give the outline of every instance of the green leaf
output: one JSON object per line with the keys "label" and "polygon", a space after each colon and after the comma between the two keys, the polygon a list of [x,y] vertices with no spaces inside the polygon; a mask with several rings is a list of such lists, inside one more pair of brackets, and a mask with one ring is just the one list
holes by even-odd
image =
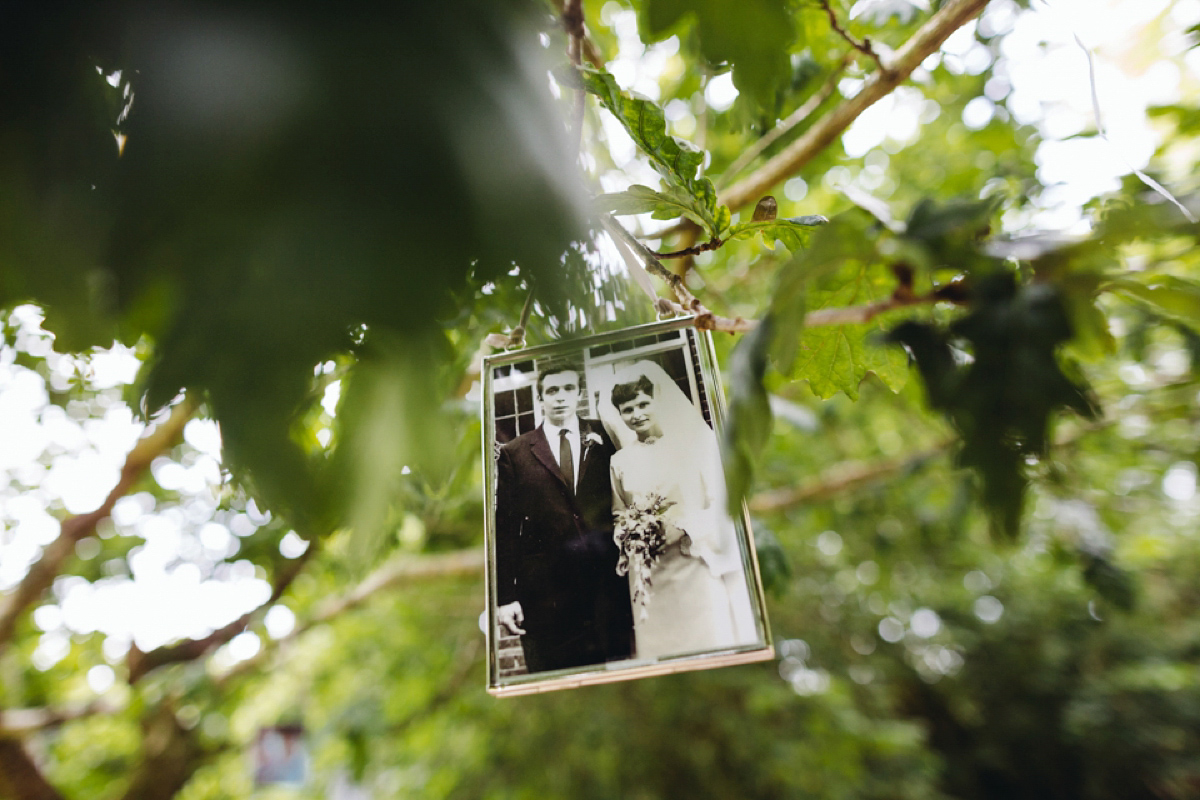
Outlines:
{"label": "green leaf", "polygon": [[743,500],[750,493],[757,461],[772,429],[773,418],[764,381],[772,338],[772,319],[767,315],[754,331],[744,337],[733,350],[730,361],[730,423],[725,429],[722,444],[728,491],[728,509],[734,517],[741,513]]}
{"label": "green leaf", "polygon": [[1074,334],[1070,344],[1071,349],[1081,357],[1094,362],[1112,355],[1116,352],[1116,340],[1109,329],[1107,316],[1096,304],[1097,293],[1104,278],[1099,272],[1082,271],[1064,274],[1054,283],[1058,288]]}
{"label": "green leaf", "polygon": [[1101,597],[1120,610],[1128,612],[1133,610],[1137,602],[1137,586],[1133,575],[1114,561],[1109,553],[1093,553],[1081,548],[1079,555],[1083,566],[1083,576],[1085,581],[1098,592]]}
{"label": "green leaf", "polygon": [[818,215],[755,221],[737,224],[730,229],[729,238],[736,239],[747,239],[758,233],[768,245],[772,246],[776,240],[782,241],[789,251],[795,253],[801,250],[807,243],[813,228],[828,223],[828,218]]}
{"label": "green leaf", "polygon": [[770,594],[780,597],[787,588],[792,575],[792,571],[786,552],[777,538],[762,520],[755,519],[753,525],[755,548],[764,590]]}
{"label": "green leaf", "polygon": [[1104,288],[1136,299],[1152,307],[1155,311],[1195,329],[1200,327],[1200,283],[1171,275],[1130,273],[1109,280]]}
{"label": "green leaf", "polygon": [[724,205],[720,205],[716,210],[714,215],[713,236],[718,237],[724,234],[731,224],[732,214],[729,208]]}
{"label": "green leaf", "polygon": [[915,205],[905,226],[906,235],[927,242],[949,237],[971,240],[986,232],[999,205],[1001,198],[995,197],[979,200],[952,200],[940,204],[927,196]]}
{"label": "green leaf", "polygon": [[993,197],[982,200],[968,199],[954,199],[943,202],[925,196],[913,207],[900,238],[901,246],[897,254],[917,266],[928,270],[950,268],[960,273],[988,274],[998,268],[1000,261],[981,251],[980,244],[990,230],[991,222],[999,206],[1000,197]]}
{"label": "green leaf", "polygon": [[[852,400],[858,398],[858,386],[868,373],[873,372],[894,392],[902,388],[907,378],[907,363],[903,352],[880,345],[881,324],[873,322],[862,324],[833,325],[806,328],[801,337],[794,372],[795,377],[808,381],[814,393],[822,398],[827,398],[842,390]],[[824,308],[841,308],[878,302],[889,297],[893,288],[892,276],[885,270],[865,261],[855,261],[819,282],[808,291],[808,313]]]}
{"label": "green leaf", "polygon": [[[601,210],[620,215],[650,213],[656,219],[667,220],[685,216],[703,227],[715,228],[718,221],[712,217],[711,210],[697,204],[696,198],[677,187],[670,186],[664,191],[660,192],[643,185],[634,184],[625,191],[600,195],[595,200],[595,205]],[[728,209],[722,205],[727,219],[729,214]]]}
{"label": "green leaf", "polygon": [[386,543],[386,535],[396,528],[392,506],[399,493],[399,483],[406,468],[428,478],[445,474],[453,436],[440,403],[447,392],[437,363],[444,357],[445,342],[434,333],[423,340],[377,335],[360,351],[359,358],[346,380],[335,423],[337,444],[333,456],[333,475],[345,505],[340,511],[341,520],[351,528],[351,556],[359,568],[368,565]]}
{"label": "green leaf", "polygon": [[864,211],[853,209],[836,216],[813,235],[808,247],[797,254],[781,269],[770,305],[770,313],[775,321],[772,354],[778,368],[784,375],[792,375],[807,307],[806,293],[810,284],[826,275],[848,259],[867,259],[874,251],[872,229],[877,223]]}
{"label": "green leaf", "polygon": [[652,165],[668,184],[668,191],[677,203],[683,201],[670,190],[675,189],[692,199],[685,205],[690,208],[711,237],[718,236],[723,228],[718,217],[717,194],[712,182],[697,174],[704,160],[704,154],[687,142],[668,135],[663,111],[652,101],[622,90],[610,74],[593,69],[564,67],[553,71],[556,78],[563,86],[585,90],[597,97],[602,105],[615,116],[638,146],[649,158]]}

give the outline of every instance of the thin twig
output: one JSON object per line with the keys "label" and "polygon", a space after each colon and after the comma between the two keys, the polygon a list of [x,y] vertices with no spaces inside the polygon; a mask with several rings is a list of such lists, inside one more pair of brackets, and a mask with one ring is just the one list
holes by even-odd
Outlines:
{"label": "thin twig", "polygon": [[602,221],[627,263],[628,268],[641,287],[659,308],[660,313],[677,313],[667,307],[672,302],[657,297],[646,273],[653,274],[668,284],[674,294],[685,310],[681,313],[694,313],[703,307],[687,288],[682,278],[664,267],[659,260],[659,256],[640,241],[610,215],[606,215]]}
{"label": "thin twig", "polygon": [[181,437],[183,428],[195,411],[196,405],[192,400],[186,399],[173,408],[168,418],[151,429],[134,447],[128,455],[117,483],[100,506],[91,512],[67,518],[61,523],[60,534],[45,550],[39,560],[33,564],[15,591],[0,610],[0,653],[5,648],[13,635],[20,615],[35,602],[52,583],[66,561],[75,551],[76,543],[95,533],[98,523],[108,517],[117,501],[126,494],[148,469],[152,461],[175,445]]}
{"label": "thin twig", "polygon": [[[932,304],[940,302],[953,302],[937,291],[924,295],[913,295],[898,293],[884,300],[864,305],[816,310],[805,315],[804,328],[867,323],[883,313],[911,306]],[[748,320],[739,317],[732,320],[714,315],[705,308],[703,312],[697,312],[696,326],[703,329],[734,333],[744,333],[755,329],[760,322],[754,319]]]}
{"label": "thin twig", "polygon": [[712,239],[699,245],[687,247],[676,251],[664,253],[655,253],[656,257],[660,259],[664,259],[681,258],[694,256],[710,250],[716,250],[729,240],[717,237],[713,237]]}
{"label": "thin twig", "polygon": [[720,201],[735,210],[756,202],[780,181],[801,169],[848,128],[866,109],[891,92],[903,81],[956,30],[979,14],[987,4],[987,0],[947,0],[893,56],[889,70],[872,73],[859,91],[822,117],[782,151],[770,159],[745,179],[733,185],[720,197]]}
{"label": "thin twig", "polygon": [[[644,263],[646,271],[664,281],[675,295],[677,303],[660,297],[654,300],[659,313],[691,314],[696,316],[694,324],[698,329],[732,333],[744,333],[756,329],[760,321],[738,317],[725,317],[715,314],[690,292],[682,277],[667,269],[659,260],[659,255],[650,249],[614,220],[606,220],[606,227],[623,241]],[[908,287],[901,285],[893,295],[884,300],[869,304],[840,308],[823,309],[807,313],[803,326],[810,327],[865,323],[886,312],[909,306],[942,302],[958,302],[942,288],[925,295],[914,295]]]}
{"label": "thin twig", "polygon": [[[586,34],[586,26],[582,34],[581,44],[582,54],[592,65],[600,69],[604,68],[606,63],[604,58],[600,54],[592,41]],[[560,17],[563,17],[566,11],[566,2],[563,0],[551,0],[555,10]]]}
{"label": "thin twig", "polygon": [[417,556],[408,555],[399,557],[374,572],[351,591],[320,606],[312,618],[293,632],[293,637],[314,626],[325,623],[345,612],[361,605],[378,593],[407,581],[446,577],[478,576],[482,574],[484,561],[482,549],[473,547],[449,552]]}
{"label": "thin twig", "polygon": [[840,24],[828,0],[818,0],[828,15],[832,29],[856,50],[863,53],[875,61],[881,72],[887,73],[888,69],[874,49],[869,39],[864,37],[861,41],[854,39]]}
{"label": "thin twig", "polygon": [[647,258],[646,263],[647,269],[651,274],[655,275],[665,282],[677,299],[678,303],[689,313],[700,313],[708,311],[699,300],[690,292],[681,276],[669,270],[656,258]]}
{"label": "thin twig", "polygon": [[[581,56],[585,34],[582,0],[568,0],[561,13],[562,23],[568,34],[568,56],[572,65],[578,69],[582,61]],[[576,153],[580,153],[582,146],[582,134],[585,105],[585,92],[582,88],[576,90],[575,98],[573,134],[575,138]]]}
{"label": "thin twig", "polygon": [[886,299],[874,303],[850,307],[821,309],[807,313],[804,320],[805,327],[815,327],[850,324],[863,324],[886,312],[910,306],[938,303],[944,299],[936,292],[924,295],[915,295],[897,292]]}
{"label": "thin twig", "polygon": [[531,286],[524,303],[519,322],[509,335],[507,344],[505,346],[511,348],[519,348],[524,346],[526,330],[532,307],[534,298],[534,290]]}

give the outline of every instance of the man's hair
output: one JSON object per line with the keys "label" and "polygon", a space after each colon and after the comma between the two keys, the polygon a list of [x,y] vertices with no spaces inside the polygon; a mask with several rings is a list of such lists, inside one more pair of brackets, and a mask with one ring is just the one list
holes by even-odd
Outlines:
{"label": "man's hair", "polygon": [[613,405],[619,409],[622,404],[632,401],[640,394],[645,394],[652,398],[654,394],[654,387],[652,382],[647,376],[643,375],[633,382],[616,384],[612,390],[611,398]]}
{"label": "man's hair", "polygon": [[538,373],[536,381],[536,393],[538,397],[542,396],[544,380],[548,375],[569,372],[575,372],[580,379],[584,373],[582,363],[572,359],[562,358],[560,359],[550,359],[538,364]]}

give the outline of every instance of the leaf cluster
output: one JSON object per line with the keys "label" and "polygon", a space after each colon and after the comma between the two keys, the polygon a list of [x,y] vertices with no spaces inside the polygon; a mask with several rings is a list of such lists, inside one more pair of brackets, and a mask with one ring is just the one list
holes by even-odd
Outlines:
{"label": "leaf cluster", "polygon": [[[969,312],[946,327],[913,321],[902,322],[889,332],[889,341],[904,345],[914,359],[925,386],[930,407],[945,414],[962,438],[957,462],[976,471],[982,483],[982,501],[994,516],[998,532],[1014,538],[1019,530],[1027,479],[1025,471],[1027,459],[1046,457],[1053,414],[1068,409],[1090,420],[1100,413],[1096,401],[1083,384],[1066,376],[1058,360],[1057,349],[1071,337],[1070,323],[1058,292],[1051,286],[1040,284],[1019,286],[1013,273],[1000,270],[973,283]],[[961,365],[952,343],[965,342],[971,360]]]}
{"label": "leaf cluster", "polygon": [[[335,14],[308,4],[249,3],[233,9],[212,2],[158,13],[139,3],[6,4],[0,12],[0,71],[11,76],[0,103],[0,275],[0,307],[35,301],[47,308],[46,326],[61,351],[152,341],[153,357],[140,378],[145,413],[152,413],[185,390],[198,392],[222,427],[227,461],[265,504],[313,531],[329,530],[345,517],[336,497],[365,470],[384,476],[433,454],[453,354],[442,327],[462,309],[454,304],[518,266],[526,283],[536,283],[545,312],[565,316],[568,290],[557,269],[567,245],[582,233],[571,156],[544,85],[529,81],[516,49],[526,46],[528,6],[463,0],[437,9],[408,4],[379,15]],[[376,448],[390,452],[376,465],[354,435],[345,437],[345,456],[330,462],[301,422],[315,402],[314,368],[352,353],[367,374],[380,364],[405,386],[396,397],[366,375],[347,384],[348,418],[376,415],[395,399],[387,425],[376,417]]]}

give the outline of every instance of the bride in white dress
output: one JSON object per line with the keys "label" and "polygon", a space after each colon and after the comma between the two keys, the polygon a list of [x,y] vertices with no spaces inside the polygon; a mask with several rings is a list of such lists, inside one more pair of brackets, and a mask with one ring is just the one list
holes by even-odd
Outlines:
{"label": "bride in white dress", "polygon": [[672,504],[662,513],[667,547],[650,570],[651,588],[646,606],[634,609],[636,659],[653,659],[728,648],[754,643],[758,636],[735,527],[726,510],[725,486],[716,437],[694,405],[657,363],[641,361],[618,367],[609,397],[602,397],[601,416],[616,434],[619,449],[610,460],[614,514],[655,494]]}

